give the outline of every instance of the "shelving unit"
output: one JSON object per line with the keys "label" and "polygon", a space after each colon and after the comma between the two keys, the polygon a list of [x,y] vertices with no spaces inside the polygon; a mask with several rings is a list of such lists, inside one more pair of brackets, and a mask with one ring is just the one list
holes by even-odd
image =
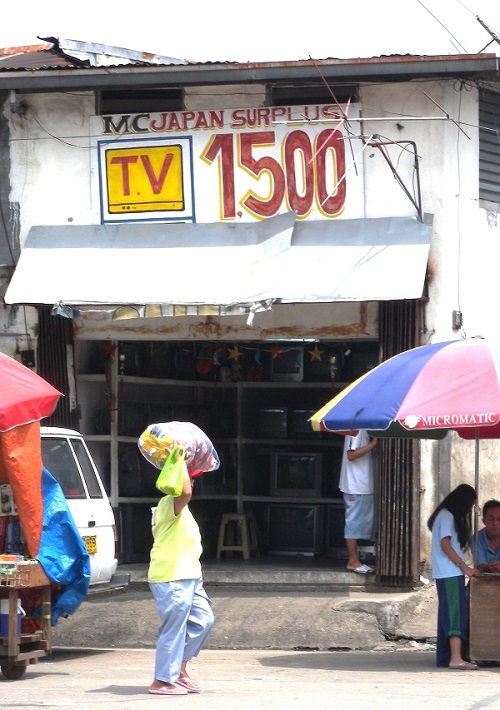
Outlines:
{"label": "shelving unit", "polygon": [[[196,479],[191,507],[201,527],[206,556],[214,556],[220,517],[223,513],[252,511],[258,522],[262,547],[272,552],[269,519],[271,513],[282,514],[275,506],[295,507],[295,514],[300,515],[305,507],[315,510],[317,532],[310,554],[334,554],[335,546],[330,533],[340,527],[332,524],[332,516],[343,516],[343,510],[338,482],[344,437],[313,432],[306,419],[346,385],[330,378],[326,363],[301,363],[300,379],[286,380],[287,374],[280,371],[273,382],[268,379],[273,374],[269,344],[252,344],[246,363],[227,357],[234,345],[220,343],[213,347],[192,343],[80,341],[75,354],[78,404],[80,408],[80,427],[99,466],[113,506],[121,518],[124,562],[142,561],[148,557],[150,546],[150,508],[157,504],[159,495],[155,487],[157,472],[138,451],[137,440],[144,429],[153,422],[182,420],[195,422],[211,438],[221,458],[221,469]],[[294,493],[273,495],[271,484],[271,463],[277,451],[321,458],[322,465],[321,488],[312,497]],[[362,367],[370,366],[378,352],[376,343],[365,344],[366,357],[360,360]],[[338,344],[321,346],[327,355],[338,352]],[[352,368],[343,367],[343,373],[353,374]],[[280,350],[287,353],[287,347],[280,344]],[[289,350],[300,350],[295,343]]]}

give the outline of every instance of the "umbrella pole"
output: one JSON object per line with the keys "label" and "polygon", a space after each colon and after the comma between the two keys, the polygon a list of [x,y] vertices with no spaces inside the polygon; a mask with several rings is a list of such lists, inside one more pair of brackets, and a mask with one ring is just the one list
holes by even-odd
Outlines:
{"label": "umbrella pole", "polygon": [[[474,468],[475,471],[474,486],[476,492],[477,500],[479,500],[479,431],[476,427],[475,434],[475,445]],[[474,507],[473,536],[474,546],[473,557],[474,555],[474,562],[477,558],[477,552],[478,542],[477,538],[478,524],[478,506],[477,501]]]}

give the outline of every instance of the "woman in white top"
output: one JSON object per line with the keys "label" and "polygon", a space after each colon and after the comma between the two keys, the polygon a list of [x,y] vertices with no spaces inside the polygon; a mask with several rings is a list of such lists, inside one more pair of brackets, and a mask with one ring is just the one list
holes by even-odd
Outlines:
{"label": "woman in white top", "polygon": [[467,484],[461,484],[444,499],[429,518],[428,527],[432,533],[432,553],[431,558],[432,576],[435,580],[438,597],[438,620],[436,658],[436,666],[465,670],[474,670],[478,668],[477,664],[466,662],[462,656],[462,641],[466,639],[468,624],[468,606],[466,597],[465,576],[469,577],[478,574],[478,570],[466,564],[464,554],[471,536],[472,520],[471,514],[477,498],[475,489]]}

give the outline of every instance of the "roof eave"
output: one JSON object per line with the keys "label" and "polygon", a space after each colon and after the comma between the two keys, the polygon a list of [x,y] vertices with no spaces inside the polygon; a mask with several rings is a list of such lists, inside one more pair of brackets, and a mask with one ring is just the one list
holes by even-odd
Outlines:
{"label": "roof eave", "polygon": [[482,76],[499,77],[499,58],[493,54],[478,55],[459,55],[448,57],[415,56],[411,55],[365,59],[334,59],[263,63],[195,63],[184,65],[95,67],[74,69],[12,70],[0,71],[0,90],[39,91],[82,89],[95,90],[110,87],[128,86],[179,85],[205,85],[230,83],[264,83],[286,81],[313,81],[319,78],[318,68],[325,80],[334,82],[386,80],[399,81],[417,78]]}

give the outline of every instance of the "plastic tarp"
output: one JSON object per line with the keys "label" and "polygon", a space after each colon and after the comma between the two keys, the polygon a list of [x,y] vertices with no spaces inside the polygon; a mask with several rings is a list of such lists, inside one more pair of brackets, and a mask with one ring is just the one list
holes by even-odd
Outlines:
{"label": "plastic tarp", "polygon": [[52,607],[52,625],[56,624],[61,615],[74,613],[87,596],[90,579],[90,559],[82,539],[75,524],[60,485],[47,469],[42,469],[42,492],[44,505],[43,514],[43,525],[37,559],[43,567],[48,578],[63,589],[53,592]]}
{"label": "plastic tarp", "polygon": [[0,482],[10,484],[17,507],[20,522],[29,555],[34,559],[38,555],[43,524],[43,510],[44,506],[41,479],[43,466],[41,452],[40,425],[38,421],[21,426],[17,426],[7,432],[0,432]]}

